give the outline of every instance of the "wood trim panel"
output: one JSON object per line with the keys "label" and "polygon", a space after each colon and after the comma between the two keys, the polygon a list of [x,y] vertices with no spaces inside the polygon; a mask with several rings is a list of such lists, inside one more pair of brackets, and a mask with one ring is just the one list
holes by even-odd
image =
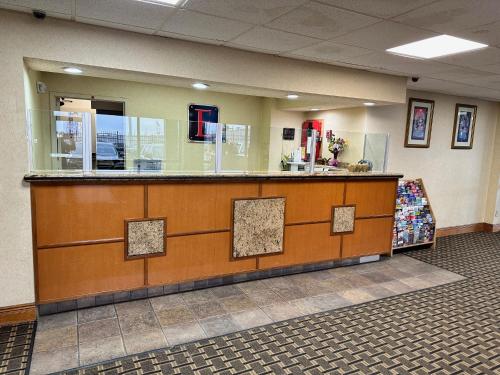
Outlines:
{"label": "wood trim panel", "polygon": [[36,320],[37,313],[36,312],[36,307],[34,303],[30,304],[24,304],[5,307],[0,307],[0,325],[13,324],[17,323],[28,322]]}
{"label": "wood trim panel", "polygon": [[34,186],[36,220],[37,246],[42,247],[46,245],[64,244],[83,241],[123,238],[123,221],[127,218],[142,217],[144,212],[144,200],[143,185],[69,185],[67,186]]}
{"label": "wood trim panel", "polygon": [[486,227],[485,223],[476,223],[472,224],[441,228],[436,229],[436,237],[443,237],[451,235],[486,231]]}
{"label": "wood trim panel", "polygon": [[377,218],[358,220],[357,219],[355,224],[356,230],[353,234],[348,234],[343,236],[343,247],[342,258],[348,258],[355,257],[378,254],[391,254],[392,240],[387,233],[390,231],[392,235],[393,219],[394,218],[388,217],[386,218]]}
{"label": "wood trim panel", "polygon": [[356,218],[376,217],[385,216],[394,216],[394,200],[396,188],[394,181],[359,181],[354,182],[346,182],[345,205],[356,204]]}
{"label": "wood trim panel", "polygon": [[267,269],[286,266],[319,262],[323,261],[340,259],[341,236],[330,236],[330,223],[329,223],[310,224],[289,226],[285,227],[285,248],[283,254],[265,256],[259,258],[259,269]]}
{"label": "wood trim panel", "polygon": [[267,182],[262,184],[262,197],[279,196],[286,196],[285,219],[285,225],[304,223],[307,222],[323,222],[330,221],[331,217],[331,206],[337,205],[341,205],[343,201],[343,196],[344,182]]}
{"label": "wood trim panel", "polygon": [[38,246],[38,250],[49,249],[53,248],[68,247],[83,246],[88,245],[99,244],[114,243],[123,242],[126,240],[123,238],[110,238],[108,239],[93,240],[81,241],[77,241],[65,243],[52,244],[42,245]]}
{"label": "wood trim panel", "polygon": [[163,257],[149,258],[149,272],[148,276],[150,285],[157,285],[177,283],[192,280],[205,279],[213,277],[252,271],[256,270],[256,258],[250,258],[232,261],[229,254],[230,244],[230,232],[221,232],[217,233],[212,233],[178,237],[167,237],[168,249],[167,255]]}
{"label": "wood trim panel", "polygon": [[168,236],[182,233],[205,232],[225,230],[231,227],[230,223],[231,207],[231,199],[235,198],[258,197],[259,183],[223,183],[219,184],[184,184],[162,185],[149,185],[148,200],[148,212],[151,217],[169,217]]}
{"label": "wood trim panel", "polygon": [[144,259],[124,261],[123,245],[119,243],[113,243],[53,249],[47,249],[38,253],[38,303],[44,303],[92,295],[100,293],[139,288],[144,286]]}
{"label": "wood trim panel", "polygon": [[493,233],[498,232],[500,231],[500,224],[494,224],[484,223],[484,231],[487,232]]}

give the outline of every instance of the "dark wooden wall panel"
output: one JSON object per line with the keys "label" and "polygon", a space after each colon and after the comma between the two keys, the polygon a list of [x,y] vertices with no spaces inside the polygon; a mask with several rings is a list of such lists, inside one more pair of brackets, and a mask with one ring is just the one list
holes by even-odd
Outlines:
{"label": "dark wooden wall panel", "polygon": [[138,218],[143,217],[144,207],[144,189],[142,185],[63,185],[61,186],[38,186],[34,189],[36,209],[36,229],[38,246],[64,244],[73,242],[99,240],[114,238],[124,238],[124,219],[129,218]]}
{"label": "dark wooden wall panel", "polygon": [[167,256],[152,258],[148,260],[149,271],[148,272],[149,284],[154,285],[178,283],[184,281],[201,279],[218,276],[251,271],[256,269],[256,260],[252,259],[230,260],[230,233],[225,232],[221,233],[214,233],[167,238]]}
{"label": "dark wooden wall panel", "polygon": [[280,182],[276,183],[262,183],[262,196],[286,196],[285,224],[293,223],[323,221],[330,220],[331,214],[331,206],[342,204],[343,198],[344,182]]}
{"label": "dark wooden wall panel", "polygon": [[390,253],[392,246],[392,235],[393,217],[386,217],[384,218],[362,219],[355,220],[355,232],[352,234],[343,235],[343,247],[342,254],[343,258],[358,257],[368,255]]}
{"label": "dark wooden wall panel", "polygon": [[209,183],[207,184],[180,184],[150,185],[148,195],[148,212],[150,217],[167,217],[168,223],[168,234],[185,233],[230,229],[231,203],[231,198],[258,197],[259,185],[256,183]]}
{"label": "dark wooden wall panel", "polygon": [[124,261],[123,243],[113,243],[111,244],[104,244],[57,248],[40,250],[37,257],[38,273],[38,302],[47,302],[67,299],[106,292],[134,289],[142,287],[144,283],[144,259]]}
{"label": "dark wooden wall panel", "polygon": [[300,264],[311,263],[337,259],[340,259],[340,236],[330,236],[330,223],[322,223],[318,224],[311,224],[287,226],[285,229],[284,254],[264,256],[259,258],[259,268],[264,269]]}

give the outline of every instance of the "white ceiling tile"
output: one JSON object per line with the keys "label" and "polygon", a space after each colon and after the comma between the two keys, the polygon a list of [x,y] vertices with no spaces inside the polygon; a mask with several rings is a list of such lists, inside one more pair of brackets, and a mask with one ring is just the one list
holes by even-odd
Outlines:
{"label": "white ceiling tile", "polygon": [[430,3],[436,0],[396,0],[398,1],[390,0],[318,0],[319,2],[355,11],[365,14],[384,18],[388,18],[396,16]]}
{"label": "white ceiling tile", "polygon": [[375,52],[370,54],[352,58],[342,59],[341,61],[346,62],[360,66],[370,67],[399,72],[409,75],[418,75],[450,70],[450,66],[445,64],[426,60],[412,59],[381,52]]}
{"label": "white ceiling tile", "polygon": [[475,69],[487,72],[498,74],[500,74],[500,64],[489,64],[485,65],[479,65],[475,67]]}
{"label": "white ceiling tile", "polygon": [[63,16],[65,15],[70,17],[72,13],[73,4],[73,0],[61,0],[57,1],[51,0],[0,0],[0,7],[26,12],[30,12],[34,9],[40,10],[44,10],[48,15],[56,17]]}
{"label": "white ceiling tile", "polygon": [[495,46],[500,47],[500,21],[474,27],[470,29],[460,31],[457,35],[458,36],[469,39],[475,41],[487,44],[491,46]]}
{"label": "white ceiling tile", "polygon": [[250,24],[241,22],[195,12],[187,10],[180,10],[175,14],[169,18],[162,28],[162,30],[175,33],[203,38],[227,41],[254,27]]}
{"label": "white ceiling tile", "polygon": [[187,8],[199,11],[205,13],[218,16],[225,17],[255,24],[261,24],[266,23],[288,12],[298,6],[304,4],[308,0],[218,0],[189,0],[186,6]]}
{"label": "white ceiling tile", "polygon": [[151,3],[133,0],[78,0],[76,3],[76,19],[80,18],[93,19],[103,21],[107,21],[119,24],[151,29],[156,29],[160,27],[167,17],[175,11],[175,8]]}
{"label": "white ceiling tile", "polygon": [[435,33],[418,29],[413,27],[390,21],[383,21],[376,24],[354,31],[342,36],[333,39],[335,42],[384,51],[389,48],[427,38],[437,35]]}
{"label": "white ceiling tile", "polygon": [[500,63],[500,49],[493,47],[489,47],[484,49],[463,53],[448,56],[440,58],[434,60],[450,64],[468,67],[472,67],[490,64]]}
{"label": "white ceiling tile", "polygon": [[468,68],[458,67],[454,67],[447,71],[442,71],[435,73],[428,73],[427,76],[433,78],[453,81],[464,82],[470,82],[476,80],[481,79],[492,76],[494,74],[487,72],[472,69]]}
{"label": "white ceiling tile", "polygon": [[238,44],[231,42],[225,42],[227,43],[223,43],[223,46],[236,49],[254,52],[268,54],[276,55],[279,53],[276,51],[263,49],[263,48],[254,47],[243,45]]}
{"label": "white ceiling tile", "polygon": [[352,57],[356,57],[370,53],[373,51],[367,49],[330,42],[321,42],[321,43],[290,52],[287,56],[294,57],[305,57],[319,61],[334,61]]}
{"label": "white ceiling tile", "polygon": [[261,50],[273,51],[277,53],[298,49],[309,45],[319,43],[318,39],[311,38],[294,34],[288,33],[282,31],[265,28],[265,27],[258,26],[253,29],[243,34],[231,41],[233,44],[246,46]]}
{"label": "white ceiling tile", "polygon": [[417,9],[395,18],[398,21],[410,25],[442,33],[453,34],[462,30],[481,25],[482,25],[500,20],[500,8],[498,0],[442,0]]}
{"label": "white ceiling tile", "polygon": [[174,39],[178,39],[195,42],[202,43],[206,44],[221,45],[223,42],[219,40],[211,39],[204,38],[191,36],[169,32],[163,31],[159,31],[155,34],[160,36]]}
{"label": "white ceiling tile", "polygon": [[333,7],[317,3],[311,2],[296,9],[286,14],[267,24],[267,26],[285,31],[292,32],[312,37],[323,39],[330,39],[353,30],[378,22],[379,19],[363,15]]}
{"label": "white ceiling tile", "polygon": [[152,35],[156,31],[153,29],[143,28],[139,27],[105,21],[98,20],[94,19],[83,18],[79,17],[77,20],[78,22],[105,27],[121,30],[129,31],[146,34]]}

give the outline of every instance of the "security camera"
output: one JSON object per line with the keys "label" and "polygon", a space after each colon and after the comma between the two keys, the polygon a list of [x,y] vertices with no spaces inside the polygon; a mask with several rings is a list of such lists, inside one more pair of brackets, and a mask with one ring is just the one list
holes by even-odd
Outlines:
{"label": "security camera", "polygon": [[35,18],[40,20],[44,20],[46,17],[46,12],[42,10],[33,10],[32,13]]}
{"label": "security camera", "polygon": [[412,82],[418,82],[419,81],[419,77],[415,76],[413,77],[411,77]]}

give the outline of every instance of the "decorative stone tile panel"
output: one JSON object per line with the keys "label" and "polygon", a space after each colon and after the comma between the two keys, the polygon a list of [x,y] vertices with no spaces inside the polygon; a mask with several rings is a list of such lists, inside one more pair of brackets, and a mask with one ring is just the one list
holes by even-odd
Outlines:
{"label": "decorative stone tile panel", "polygon": [[233,258],[237,258],[276,253],[283,252],[284,228],[285,197],[277,197],[274,198],[237,199],[233,201],[233,208],[232,251]]}
{"label": "decorative stone tile panel", "polygon": [[355,207],[356,206],[334,206],[332,209],[332,234],[346,233],[350,233],[354,232]]}
{"label": "decorative stone tile panel", "polygon": [[166,218],[156,218],[154,219],[142,219],[126,220],[125,223],[125,252],[126,258],[134,258],[141,257],[156,256],[165,254],[166,243],[165,239],[166,231]]}

